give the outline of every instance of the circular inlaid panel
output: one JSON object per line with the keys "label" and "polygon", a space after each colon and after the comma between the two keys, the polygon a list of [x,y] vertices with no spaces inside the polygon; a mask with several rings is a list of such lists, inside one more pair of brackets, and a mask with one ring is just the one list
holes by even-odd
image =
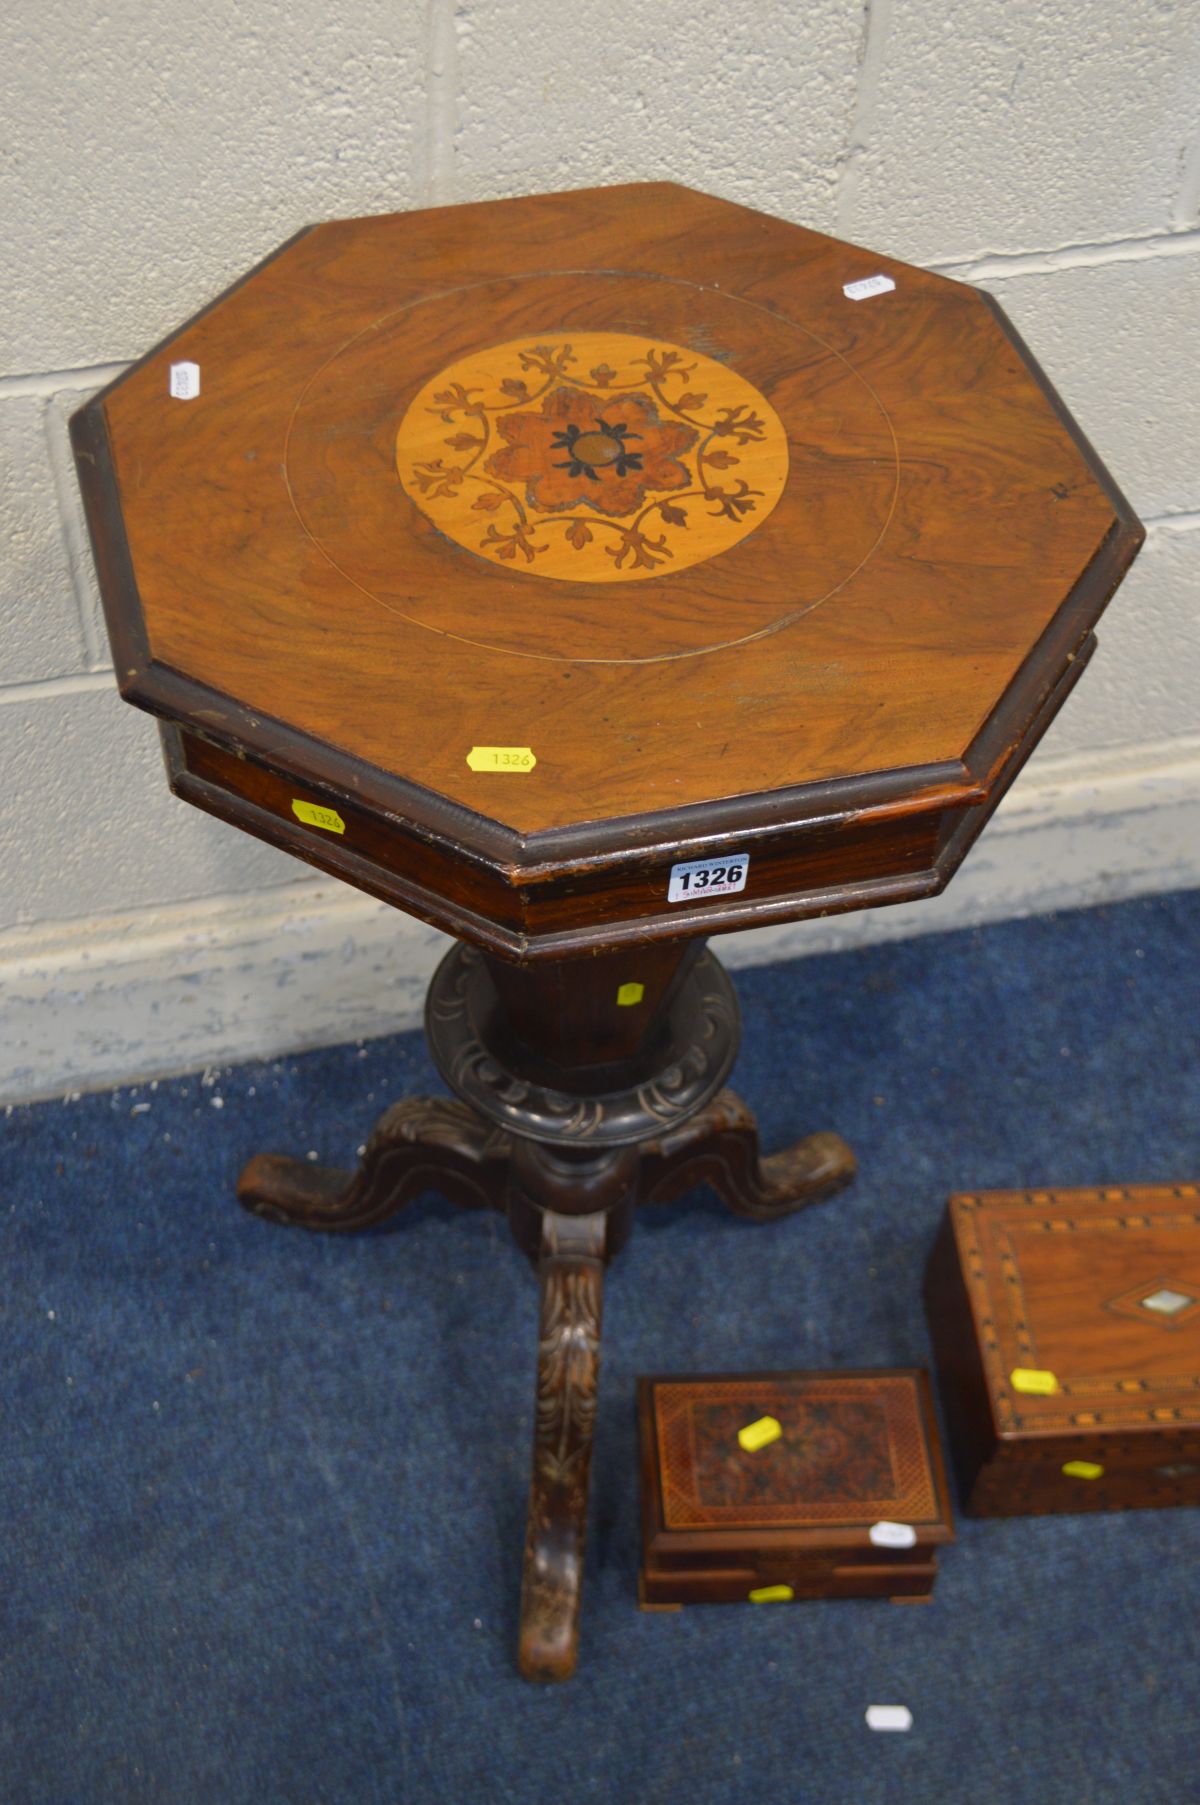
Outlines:
{"label": "circular inlaid panel", "polygon": [[405,413],[396,440],[396,467],[405,492],[438,529],[466,549],[553,580],[607,583],[673,574],[728,550],[762,525],[783,492],[788,467],[787,434],[772,407],[738,372],[699,352],[629,334],[602,331],[534,344],[523,338],[463,358],[424,385]]}
{"label": "circular inlaid panel", "polygon": [[798,322],[710,287],[650,277],[576,274],[495,281],[421,299],[388,313],[348,341],[312,375],[297,399],[288,434],[285,473],[303,532],[347,581],[408,622],[481,648],[539,659],[640,663],[703,653],[761,638],[831,604],[879,548],[896,502],[898,457],[890,421],[876,393],[849,361]]}

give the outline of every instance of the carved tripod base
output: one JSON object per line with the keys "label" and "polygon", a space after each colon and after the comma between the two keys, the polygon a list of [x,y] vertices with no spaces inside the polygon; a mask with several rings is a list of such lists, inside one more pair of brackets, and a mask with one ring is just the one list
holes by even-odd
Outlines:
{"label": "carved tripod base", "polygon": [[[651,1053],[652,1075],[633,1058],[592,1068],[608,1086],[588,1096],[557,1089],[545,1079],[565,1074],[514,1039],[501,1066],[496,1039],[512,1026],[483,960],[459,946],[445,961],[432,986],[426,1020],[432,1049],[447,1080],[473,1101],[414,1099],[396,1104],[379,1120],[356,1171],[333,1170],[284,1156],[260,1155],[250,1161],[239,1179],[238,1198],[248,1210],[272,1222],[345,1233],[375,1226],[430,1189],[462,1207],[500,1210],[539,1272],[540,1306],[534,1447],[521,1601],[519,1666],[529,1680],[562,1680],[574,1673],[578,1650],[590,1464],[597,1395],[604,1266],[627,1240],[637,1205],[668,1202],[705,1182],[739,1215],[764,1222],[795,1212],[845,1186],[856,1172],[853,1154],[837,1134],[816,1133],[785,1151],[762,1159],[754,1116],[731,1090],[718,1088],[737,1048],[737,1015],[728,981],[710,955],[694,953],[674,990],[665,985],[658,1023],[676,1027]],[[623,1090],[610,1086],[614,1073],[633,1077]],[[680,1043],[680,1026],[699,1038]]]}

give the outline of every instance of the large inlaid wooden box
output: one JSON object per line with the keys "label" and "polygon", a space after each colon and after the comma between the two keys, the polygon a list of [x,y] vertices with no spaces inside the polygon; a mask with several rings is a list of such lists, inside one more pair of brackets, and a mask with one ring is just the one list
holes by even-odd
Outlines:
{"label": "large inlaid wooden box", "polygon": [[999,1515],[1200,1504],[1200,1188],[1180,1186],[990,1192],[952,1197],[927,1270],[926,1298],[940,1389],[963,1505],[972,1514]]}
{"label": "large inlaid wooden box", "polygon": [[[883,1596],[897,1599],[929,1596],[937,1571],[936,1549],[954,1537],[927,1376],[916,1369],[643,1378],[638,1389],[643,1515],[642,1605],[651,1609],[698,1603]],[[776,1439],[755,1451],[739,1445],[739,1431],[766,1418],[779,1425]]]}

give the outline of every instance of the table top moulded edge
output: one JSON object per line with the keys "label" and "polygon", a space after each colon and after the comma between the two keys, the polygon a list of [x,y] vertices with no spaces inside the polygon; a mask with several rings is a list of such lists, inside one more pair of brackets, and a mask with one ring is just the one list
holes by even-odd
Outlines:
{"label": "table top moulded edge", "polygon": [[[562,957],[613,944],[713,933],[934,895],[944,888],[1094,651],[1093,628],[1146,536],[1130,505],[1000,306],[988,293],[976,290],[1010,340],[1113,508],[1112,526],[961,758],[922,766],[875,771],[627,817],[615,817],[524,833],[412,781],[322,742],[153,658],[123,521],[105,410],[106,396],[131,373],[127,370],[71,416],[71,436],[121,695],[164,721],[169,774],[176,793],[303,858],[313,851],[306,839],[262,809],[240,804],[192,778],[180,758],[181,731],[287,779],[319,786],[328,798],[358,805],[408,830],[435,854],[468,867],[511,905],[507,924],[457,902],[442,889],[378,881],[378,873],[340,850],[313,861],[384,899],[507,958]],[[608,920],[599,909],[587,922],[555,927],[532,921],[523,906],[535,889],[551,882],[632,873],[652,855],[657,863],[717,852],[754,836],[873,820],[886,824],[934,812],[946,818],[929,868],[755,899],[735,896],[707,901],[702,909]],[[148,362],[316,227],[305,226],[130,367]]]}

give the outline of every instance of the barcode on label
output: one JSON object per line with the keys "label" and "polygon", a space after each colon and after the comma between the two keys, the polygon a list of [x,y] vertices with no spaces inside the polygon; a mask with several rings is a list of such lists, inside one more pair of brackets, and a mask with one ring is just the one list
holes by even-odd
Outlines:
{"label": "barcode on label", "polygon": [[843,292],[848,299],[858,301],[894,291],[896,285],[893,279],[883,274],[878,274],[873,276],[856,280],[843,285]]}
{"label": "barcode on label", "polygon": [[188,400],[198,397],[200,393],[200,368],[196,363],[188,361],[171,364],[169,372],[169,393],[174,398]]}
{"label": "barcode on label", "polygon": [[894,1732],[905,1732],[912,1728],[913,1719],[911,1711],[904,1705],[872,1705],[867,1708],[865,1715],[868,1727],[873,1731]]}
{"label": "barcode on label", "polygon": [[876,1546],[899,1548],[906,1548],[915,1546],[917,1538],[913,1526],[886,1520],[880,1520],[872,1525],[869,1531],[869,1541]]}
{"label": "barcode on label", "polygon": [[731,894],[745,889],[749,860],[746,854],[732,853],[719,857],[676,864],[671,869],[667,901],[674,903],[706,899]]}

